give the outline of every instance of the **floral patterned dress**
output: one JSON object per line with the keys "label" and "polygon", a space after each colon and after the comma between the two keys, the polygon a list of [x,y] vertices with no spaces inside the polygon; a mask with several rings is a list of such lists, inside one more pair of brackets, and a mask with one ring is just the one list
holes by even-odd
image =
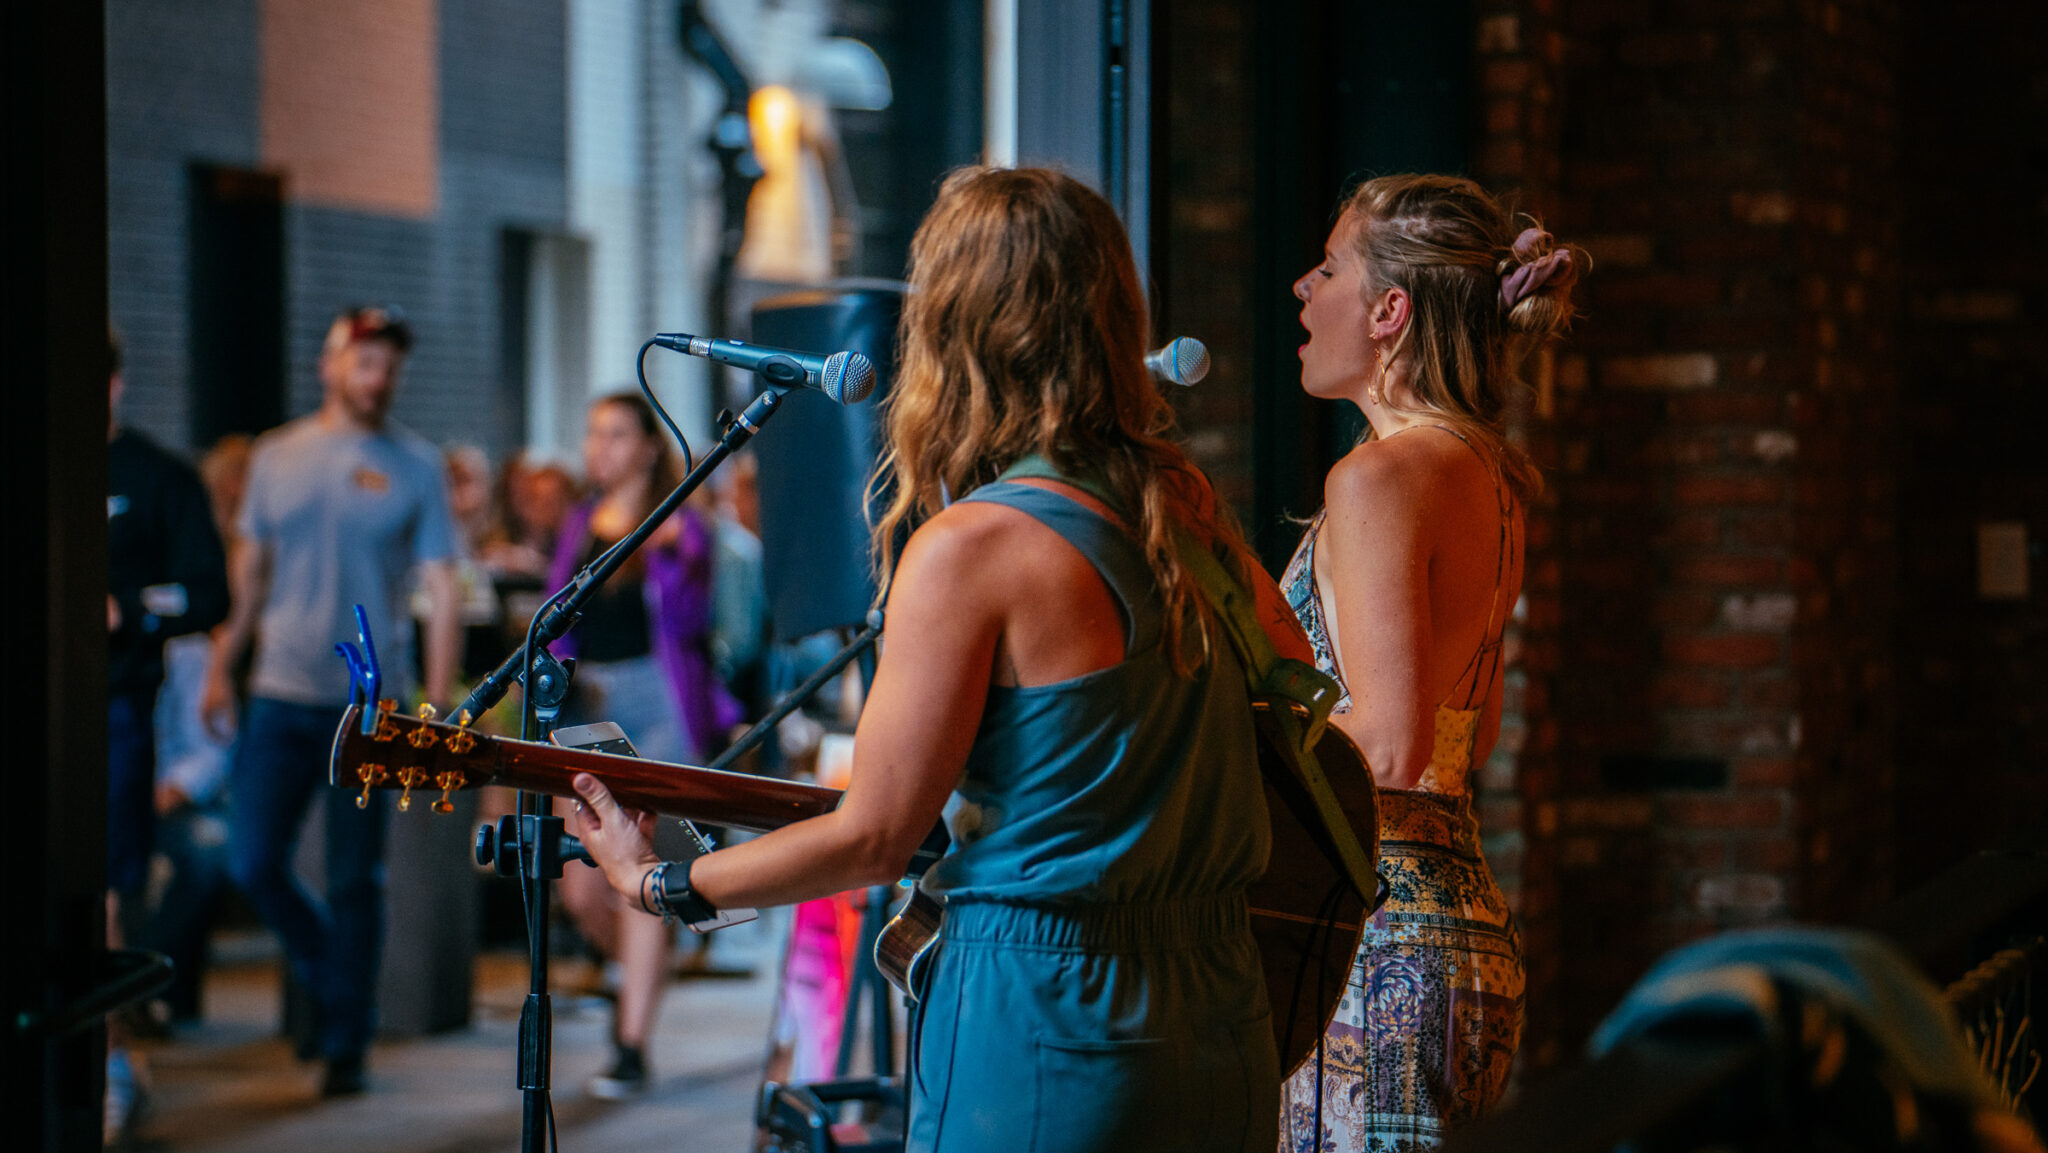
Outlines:
{"label": "floral patterned dress", "polygon": [[[1482,856],[1469,782],[1479,718],[1502,657],[1493,626],[1462,681],[1472,682],[1462,708],[1438,705],[1433,760],[1416,789],[1379,791],[1380,870],[1390,889],[1387,901],[1369,922],[1338,1010],[1327,1028],[1320,1054],[1311,1056],[1284,1085],[1280,1148],[1291,1153],[1397,1153],[1437,1148],[1452,1130],[1496,1101],[1505,1087],[1522,1028],[1524,977],[1519,939],[1502,893]],[[1317,515],[1283,577],[1282,590],[1310,636],[1319,668],[1340,680],[1324,600],[1317,586],[1313,553],[1324,516]],[[1503,528],[1503,562],[1511,541]],[[1482,691],[1479,673],[1490,664]]]}

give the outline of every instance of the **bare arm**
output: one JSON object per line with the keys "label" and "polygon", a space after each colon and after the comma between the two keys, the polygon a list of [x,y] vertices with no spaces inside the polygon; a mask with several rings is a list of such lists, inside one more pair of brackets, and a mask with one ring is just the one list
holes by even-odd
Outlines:
{"label": "bare arm", "polygon": [[1310,665],[1314,665],[1314,653],[1298,619],[1275,582],[1264,570],[1255,568],[1249,577],[1259,621],[1281,657],[1297,660]]}
{"label": "bare arm", "polygon": [[[985,569],[988,553],[960,523],[977,515],[972,506],[958,506],[917,531],[906,549],[893,586],[877,678],[859,724],[851,782],[839,809],[698,859],[691,871],[692,885],[717,908],[789,903],[901,878],[915,848],[930,831],[964,767],[985,704],[995,653],[1010,606]],[[613,886],[631,899],[657,857],[594,777],[575,781],[586,805],[574,818],[575,831],[600,862]]]}
{"label": "bare arm", "polygon": [[1334,468],[1326,484],[1327,514],[1321,540],[1322,593],[1335,614],[1337,658],[1352,700],[1350,711],[1334,715],[1331,721],[1353,738],[1382,787],[1413,788],[1431,762],[1435,713],[1425,685],[1434,638],[1429,595],[1431,502],[1428,488],[1412,469],[1398,468],[1384,445],[1357,449]]}
{"label": "bare arm", "polygon": [[428,701],[454,702],[461,634],[456,567],[452,561],[434,561],[422,565],[422,579],[431,605],[424,635],[423,668],[426,682],[423,687]]}
{"label": "bare arm", "polygon": [[214,631],[212,653],[200,702],[201,715],[207,730],[223,738],[234,730],[235,698],[233,675],[253,641],[258,615],[267,596],[271,567],[270,547],[258,539],[242,538],[233,545],[228,557],[229,609],[226,621]]}

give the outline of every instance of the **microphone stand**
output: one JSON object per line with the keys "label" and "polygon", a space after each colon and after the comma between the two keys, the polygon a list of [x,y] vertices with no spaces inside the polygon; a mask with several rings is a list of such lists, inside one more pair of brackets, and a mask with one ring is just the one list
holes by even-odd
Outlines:
{"label": "microphone stand", "polygon": [[[672,515],[719,465],[752,438],[781,405],[787,389],[770,386],[725,427],[719,441],[638,527],[581,571],[551,599],[529,627],[527,644],[511,655],[471,691],[454,712],[455,723],[466,726],[501,701],[516,681],[529,683],[525,704],[546,735],[566,695],[571,669],[547,651],[546,645],[565,634],[579,620],[581,609],[612,574]],[[523,1095],[521,1153],[546,1153],[553,1128],[550,1093],[552,1018],[548,986],[549,880],[561,877],[564,861],[577,858],[581,851],[544,794],[521,793],[516,847],[504,844],[511,822],[479,829],[476,859],[505,875],[520,875],[527,900],[530,982],[520,1021],[518,1083]],[[523,714],[522,740],[529,734]]]}
{"label": "microphone stand", "polygon": [[[706,767],[713,769],[725,769],[734,761],[761,743],[778,724],[806,702],[825,684],[856,659],[864,656],[880,635],[883,627],[883,610],[876,609],[869,611],[865,626],[849,643],[796,687],[783,694],[771,711],[736,739]],[[872,686],[872,668],[864,662],[863,671],[867,685]]]}

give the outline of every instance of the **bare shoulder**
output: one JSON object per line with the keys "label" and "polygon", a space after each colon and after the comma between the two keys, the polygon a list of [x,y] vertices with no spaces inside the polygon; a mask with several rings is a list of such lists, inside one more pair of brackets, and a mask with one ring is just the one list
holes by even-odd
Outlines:
{"label": "bare shoulder", "polygon": [[906,543],[899,564],[901,577],[921,574],[940,579],[954,578],[979,565],[995,550],[1003,547],[1016,528],[1007,508],[980,502],[962,502],[953,504],[932,517],[913,532]]}
{"label": "bare shoulder", "polygon": [[1372,440],[1356,446],[1332,467],[1325,481],[1325,503],[1334,510],[1355,510],[1364,514],[1418,510],[1426,506],[1436,485],[1443,479],[1441,456],[1412,442],[1414,437],[1397,437],[1387,440]]}
{"label": "bare shoulder", "polygon": [[1475,485],[1491,489],[1491,473],[1485,461],[1462,438],[1445,429],[1427,426],[1357,446],[1333,467],[1326,481],[1325,501],[1333,507],[1369,507],[1375,509],[1425,510],[1469,495]]}
{"label": "bare shoulder", "polygon": [[[912,534],[898,563],[898,585],[933,583],[959,594],[975,589],[997,598],[1047,571],[1047,562],[1059,555],[1056,547],[1048,557],[1048,546],[1059,543],[1058,535],[1025,512],[992,502],[962,501],[940,511]],[[1033,557],[1032,564],[1006,563],[1006,558]]]}

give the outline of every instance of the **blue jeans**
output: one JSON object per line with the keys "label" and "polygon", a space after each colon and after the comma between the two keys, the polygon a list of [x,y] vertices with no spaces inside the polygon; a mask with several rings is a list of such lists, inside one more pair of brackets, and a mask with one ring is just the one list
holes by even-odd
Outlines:
{"label": "blue jeans", "polygon": [[360,1057],[370,1041],[383,931],[383,849],[389,810],[389,793],[373,792],[367,808],[358,808],[349,791],[329,790],[325,807],[325,902],[314,899],[292,872],[294,848],[315,789],[326,784],[328,756],[342,707],[310,706],[256,697],[247,705],[230,772],[229,873],[260,915],[279,935],[296,976],[311,994],[319,1013],[321,1053],[329,1059]]}
{"label": "blue jeans", "polygon": [[171,865],[170,878],[140,937],[142,945],[169,955],[174,965],[174,977],[164,997],[175,1021],[198,1018],[204,972],[209,956],[209,936],[228,883],[225,812],[219,804],[189,804],[157,820],[155,851]]}
{"label": "blue jeans", "polygon": [[154,686],[145,691],[112,692],[108,700],[108,889],[133,897],[138,896],[146,883],[155,822],[154,795],[155,750],[154,706],[156,691]]}

